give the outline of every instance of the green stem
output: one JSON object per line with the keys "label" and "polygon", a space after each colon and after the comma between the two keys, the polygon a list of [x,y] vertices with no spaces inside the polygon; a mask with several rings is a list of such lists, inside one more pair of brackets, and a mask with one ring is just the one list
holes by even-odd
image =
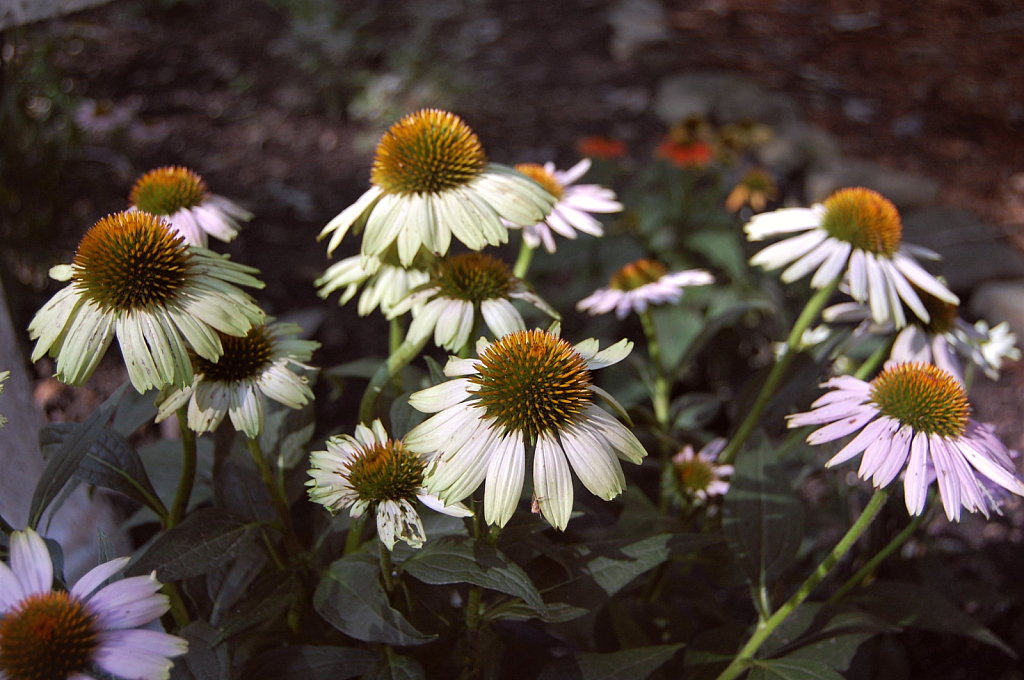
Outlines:
{"label": "green stem", "polygon": [[247,438],[248,446],[251,456],[259,471],[265,487],[269,494],[282,523],[287,544],[293,555],[299,554],[302,549],[291,520],[290,510],[287,498],[283,496],[272,471],[262,451],[257,438]]}
{"label": "green stem", "polygon": [[877,490],[860,516],[830,553],[787,602],[765,621],[760,623],[752,636],[725,670],[718,676],[718,680],[733,680],[746,670],[758,649],[771,634],[810,594],[852,547],[872,522],[884,505],[893,486],[889,487]]}
{"label": "green stem", "polygon": [[362,543],[362,533],[368,516],[364,514],[359,517],[353,519],[347,534],[343,555],[346,556],[351,554],[358,550]]}
{"label": "green stem", "polygon": [[828,604],[834,604],[859,585],[886,559],[906,542],[916,531],[931,512],[923,512],[913,518],[911,522],[876,555],[860,569],[828,600]]}
{"label": "green stem", "polygon": [[797,353],[803,333],[818,316],[821,310],[838,286],[838,276],[832,283],[817,292],[808,302],[796,322],[788,338],[782,354],[772,369],[754,403],[729,443],[719,457],[720,464],[729,464],[733,462],[742,446],[756,427],[765,408],[773,396],[790,364]]}
{"label": "green stem", "polygon": [[535,249],[530,247],[523,238],[519,253],[513,269],[514,276],[524,281],[531,264]]}
{"label": "green stem", "polygon": [[666,376],[661,357],[660,344],[658,339],[657,332],[650,310],[639,313],[639,315],[648,344],[648,351],[655,379],[654,392],[652,398],[656,421],[666,432],[669,428],[669,403],[671,388],[670,384]]}
{"label": "green stem", "polygon": [[395,587],[394,576],[394,566],[391,557],[391,552],[383,542],[378,539],[380,558],[380,568],[385,587],[388,593],[393,592]]}
{"label": "green stem", "polygon": [[197,449],[195,433],[188,427],[186,407],[181,407],[176,413],[181,434],[183,455],[182,470],[177,490],[166,523],[168,529],[173,528],[183,519],[192,494],[197,466]]}
{"label": "green stem", "polygon": [[418,355],[428,340],[429,335],[417,342],[411,342],[407,340],[394,352],[390,356],[374,375],[365,391],[360,404],[359,417],[360,422],[368,425],[372,421],[377,401],[385,386],[410,362]]}
{"label": "green stem", "polygon": [[168,597],[170,606],[170,611],[179,629],[189,624],[190,618],[184,601],[175,583],[171,582],[163,584],[161,590]]}
{"label": "green stem", "polygon": [[893,343],[890,341],[882,344],[865,360],[853,375],[856,378],[867,381],[870,378],[877,368],[889,354]]}
{"label": "green stem", "polygon": [[467,627],[474,635],[480,626],[480,613],[483,590],[481,586],[473,585],[470,590],[466,610],[466,621]]}
{"label": "green stem", "polygon": [[[402,318],[404,317],[400,316],[390,320],[389,325],[389,355],[395,354],[401,346],[404,340],[406,328]],[[403,392],[401,371],[399,371],[393,376],[392,385],[396,393]]]}

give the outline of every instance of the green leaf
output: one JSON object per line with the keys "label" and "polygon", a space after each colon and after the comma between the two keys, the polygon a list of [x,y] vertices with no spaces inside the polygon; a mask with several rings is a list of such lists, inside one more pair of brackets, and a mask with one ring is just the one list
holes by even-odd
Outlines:
{"label": "green leaf", "polygon": [[672,534],[663,533],[622,547],[618,553],[626,559],[601,555],[589,561],[585,570],[609,596],[614,595],[640,575],[656,567],[667,560],[670,555],[669,544]]}
{"label": "green leaf", "polygon": [[157,414],[157,408],[155,404],[157,390],[151,390],[141,394],[134,389],[129,391],[119,405],[111,426],[113,430],[124,437],[128,437],[138,430],[141,426],[153,421]]}
{"label": "green leaf", "polygon": [[184,664],[195,680],[231,680],[231,662],[228,647],[211,642],[216,632],[207,622],[199,620],[191,623],[178,633],[189,642],[188,652],[184,657],[175,660],[175,665]]}
{"label": "green leaf", "polygon": [[259,655],[249,662],[241,676],[241,680],[265,680],[271,677],[275,680],[347,680],[364,675],[376,659],[372,652],[359,648],[319,646],[290,646],[272,649]]}
{"label": "green leaf", "polygon": [[[77,478],[88,484],[113,490],[125,495],[142,504],[155,510],[157,496],[138,454],[123,436],[111,428],[104,428],[94,442],[74,473]],[[40,445],[45,454],[55,451],[69,438],[78,434],[82,427],[81,423],[65,423],[48,424],[39,432]]]}
{"label": "green leaf", "polygon": [[[180,477],[182,461],[182,445],[180,440],[164,439],[139,448],[137,452],[152,484],[162,501],[169,506],[173,501]],[[195,486],[190,504],[190,508],[209,500],[212,494],[209,483],[212,475],[213,461],[213,441],[207,437],[198,437],[196,442],[198,460]]]}
{"label": "green leaf", "polygon": [[898,626],[958,635],[970,638],[999,649],[1014,659],[1018,658],[1017,653],[989,629],[962,612],[957,606],[938,591],[910,582],[876,581],[846,599],[862,609]]}
{"label": "green leaf", "polygon": [[539,680],[644,680],[672,658],[683,647],[681,644],[640,647],[604,654],[579,652],[570,659],[563,659],[548,665],[539,676]]}
{"label": "green leaf", "polygon": [[860,645],[878,633],[899,631],[898,627],[889,624],[867,613],[846,607],[829,606],[818,603],[804,603],[787,618],[765,641],[758,653],[761,658],[773,657],[777,660],[823,664],[838,672],[846,671]]}
{"label": "green leaf", "polygon": [[418,661],[408,657],[402,656],[388,650],[383,658],[376,661],[366,673],[362,676],[362,680],[425,680],[426,676],[424,670]]}
{"label": "green leaf", "polygon": [[413,391],[409,391],[400,395],[392,402],[390,410],[391,430],[391,437],[398,439],[404,437],[410,430],[424,421],[428,415],[412,407],[409,403],[409,398]]}
{"label": "green leaf", "polygon": [[43,513],[79,467],[81,462],[99,436],[119,401],[128,387],[128,382],[118,388],[87,420],[83,422],[79,431],[70,435],[52,455],[35,489],[29,510],[28,527],[37,528]]}
{"label": "green leaf", "polygon": [[661,356],[663,365],[666,372],[671,372],[678,366],[680,361],[693,341],[698,337],[704,322],[703,315],[697,311],[686,307],[675,305],[663,305],[652,309],[651,314],[661,347]]}
{"label": "green leaf", "polygon": [[722,403],[718,397],[710,393],[690,392],[673,401],[671,411],[674,416],[673,423],[673,430],[693,431],[703,428],[713,420],[720,410]]}
{"label": "green leaf", "polygon": [[287,610],[301,593],[301,585],[293,574],[282,579],[278,574],[271,574],[269,578],[277,582],[264,596],[250,596],[244,599],[241,604],[219,627],[219,631],[212,641],[212,645],[218,645],[242,632],[267,621],[271,621]]}
{"label": "green leaf", "polygon": [[767,450],[766,445],[754,444],[741,451],[733,478],[723,507],[723,530],[730,548],[755,590],[765,591],[768,585],[790,565],[796,555],[803,537],[804,509],[781,471],[766,464]]}
{"label": "green leaf", "polygon": [[752,660],[752,668],[747,680],[844,680],[843,676],[826,664],[807,660],[773,659],[769,660]]}
{"label": "green leaf", "polygon": [[442,366],[432,357],[428,356],[424,356],[423,358],[428,367],[431,386],[434,386],[448,380],[448,377],[444,374]]}
{"label": "green leaf", "polygon": [[684,246],[705,256],[710,263],[723,269],[732,281],[743,281],[747,276],[747,265],[743,245],[734,231],[699,231],[688,234],[683,240]]}
{"label": "green leaf", "polygon": [[537,611],[525,603],[515,602],[503,607],[496,613],[492,615],[489,613],[485,615],[488,620],[501,620],[524,621],[537,618],[550,623],[562,623],[574,620],[588,614],[589,610],[560,602],[552,603],[546,603],[546,615],[538,616]]}
{"label": "green leaf", "polygon": [[425,583],[436,585],[459,583],[469,583],[517,597],[521,599],[541,616],[547,615],[545,605],[539,593],[526,573],[497,549],[487,543],[467,537],[449,536],[427,544],[403,564],[405,572]]}
{"label": "green leaf", "polygon": [[[103,564],[117,558],[118,556],[112,543],[102,529],[97,526],[98,560],[98,564]],[[108,579],[108,583],[123,579],[123,575],[119,573],[114,575]]]}
{"label": "green leaf", "polygon": [[419,645],[434,640],[437,635],[425,635],[417,630],[397,611],[392,608],[378,578],[379,566],[374,558],[364,553],[357,553],[341,558],[333,563],[328,571],[324,573],[313,598],[314,607],[321,616],[339,630],[356,639],[399,646]]}
{"label": "green leaf", "polygon": [[207,574],[231,562],[254,538],[261,523],[246,523],[220,509],[208,508],[191,513],[183,522],[163,534],[128,568],[126,575],[130,576],[147,574],[156,569],[158,580],[165,583]]}

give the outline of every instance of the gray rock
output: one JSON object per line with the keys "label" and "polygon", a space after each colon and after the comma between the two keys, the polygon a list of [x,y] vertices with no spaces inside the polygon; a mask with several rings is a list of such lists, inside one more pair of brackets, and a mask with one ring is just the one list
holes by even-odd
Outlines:
{"label": "gray rock", "polygon": [[901,210],[922,207],[934,204],[938,197],[940,187],[938,183],[928,178],[913,174],[889,169],[870,161],[853,158],[837,158],[826,164],[817,164],[809,170],[805,182],[805,196],[809,202],[819,202],[838,189],[846,187],[861,186],[877,191],[889,199]]}
{"label": "gray rock", "polygon": [[912,212],[903,216],[904,233],[903,237],[905,242],[930,248],[944,257],[939,268],[945,276],[950,288],[959,293],[965,293],[987,281],[1012,278],[1024,278],[1024,258],[1014,249],[1002,241],[991,228],[982,223],[969,210],[933,207]]}
{"label": "gray rock", "polygon": [[628,61],[632,55],[645,46],[667,40],[669,36],[666,14],[663,6],[656,0],[620,0],[610,11],[608,18],[613,30],[613,34],[610,49],[614,59],[621,62]]}
{"label": "gray rock", "polygon": [[972,315],[985,319],[992,325],[1006,321],[1018,338],[1024,337],[1024,278],[1006,281],[992,281],[984,283],[978,286],[971,296],[968,309]]}
{"label": "gray rock", "polygon": [[756,151],[759,164],[779,174],[787,175],[810,165],[828,165],[842,157],[838,142],[832,134],[822,128],[803,123],[796,123],[778,130],[773,140]]}
{"label": "gray rock", "polygon": [[923,133],[924,121],[921,115],[915,113],[903,116],[893,121],[892,126],[892,131],[894,136],[902,138],[917,138]]}
{"label": "gray rock", "polygon": [[776,127],[792,124],[800,119],[799,109],[795,101],[786,94],[771,91],[754,81],[736,74],[720,72],[694,72],[670,76],[662,80],[658,87],[654,105],[655,112],[666,125],[671,125],[690,116],[709,117],[722,124],[745,121],[761,122]]}

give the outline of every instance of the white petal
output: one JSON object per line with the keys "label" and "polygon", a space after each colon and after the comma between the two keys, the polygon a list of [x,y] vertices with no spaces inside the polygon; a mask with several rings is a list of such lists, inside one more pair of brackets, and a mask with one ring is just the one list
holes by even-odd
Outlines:
{"label": "white petal", "polygon": [[71,590],[71,593],[81,599],[87,598],[95,590],[107,580],[124,569],[130,560],[130,557],[123,557],[112,560],[93,568],[80,579]]}
{"label": "white petal", "polygon": [[472,384],[468,378],[459,378],[444,382],[426,389],[413,393],[409,398],[409,405],[424,413],[436,413],[460,403],[471,396],[467,388]]}
{"label": "white petal", "polygon": [[586,488],[604,500],[611,500],[625,489],[625,479],[620,464],[612,452],[596,437],[594,432],[585,424],[566,427],[560,434],[560,442],[570,464]]}
{"label": "white petal", "polygon": [[525,324],[519,312],[505,298],[495,300],[484,300],[481,304],[481,312],[485,322],[496,338],[525,329]]}
{"label": "white petal", "polygon": [[29,528],[24,531],[12,533],[10,537],[10,563],[11,569],[19,580],[23,594],[27,597],[47,593],[52,590],[53,577],[53,565],[45,542],[35,530]]}
{"label": "white petal", "polygon": [[920,515],[923,510],[927,494],[928,482],[927,477],[928,447],[928,435],[922,432],[915,435],[912,441],[909,461],[904,480],[904,488],[905,500],[908,511],[911,515]]}
{"label": "white petal", "polygon": [[522,492],[525,475],[525,463],[526,453],[522,434],[514,431],[502,439],[491,456],[486,475],[484,501],[485,519],[487,523],[503,527],[513,515]]}
{"label": "white petal", "polygon": [[534,461],[534,485],[537,502],[545,519],[556,529],[564,530],[571,515],[573,504],[573,492],[571,475],[564,453],[550,434],[544,433],[537,438]]}
{"label": "white petal", "polygon": [[167,680],[170,676],[170,670],[173,664],[168,658],[186,654],[188,647],[187,640],[158,631],[142,630],[105,631],[100,637],[100,645],[95,651],[93,657],[96,664],[106,671],[116,676],[133,680]]}

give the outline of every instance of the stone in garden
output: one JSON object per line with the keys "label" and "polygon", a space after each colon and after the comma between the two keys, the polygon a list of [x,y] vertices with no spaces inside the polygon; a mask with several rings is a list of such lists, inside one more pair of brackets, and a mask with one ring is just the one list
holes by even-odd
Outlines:
{"label": "stone in garden", "polygon": [[989,281],[978,286],[971,296],[968,309],[971,315],[988,321],[991,326],[1006,321],[1010,326],[1012,331],[1020,338],[1024,337],[1024,278],[1004,281]]}
{"label": "stone in garden", "polygon": [[775,131],[775,135],[772,141],[757,149],[756,154],[760,164],[780,175],[787,175],[811,165],[830,165],[841,157],[841,151],[838,142],[832,134],[825,129],[804,123],[795,123]]}
{"label": "stone in garden", "polygon": [[610,49],[614,60],[621,62],[628,61],[633,54],[648,45],[666,41],[669,36],[665,11],[661,3],[656,0],[622,0],[611,9],[608,18],[613,30]]}
{"label": "stone in garden", "polygon": [[659,84],[654,106],[656,114],[667,126],[691,116],[709,117],[722,124],[745,121],[761,122],[774,127],[795,123],[800,117],[796,103],[787,95],[769,90],[755,81],[733,73],[707,71],[679,74],[665,78]]}
{"label": "stone in garden", "polygon": [[855,158],[836,158],[830,162],[812,167],[805,180],[805,195],[808,202],[820,202],[839,188],[854,186],[861,186],[877,191],[886,197],[902,210],[932,205],[938,200],[940,187],[938,183],[932,179],[910,173],[888,169],[874,162]]}

